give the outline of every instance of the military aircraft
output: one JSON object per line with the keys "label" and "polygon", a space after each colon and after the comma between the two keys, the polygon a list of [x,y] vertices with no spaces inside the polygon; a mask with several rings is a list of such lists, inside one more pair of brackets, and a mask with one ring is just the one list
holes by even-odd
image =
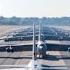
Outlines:
{"label": "military aircraft", "polygon": [[[47,47],[45,43],[43,40],[41,40],[41,23],[39,23],[39,34],[38,34],[38,41],[35,47],[35,50],[34,50],[34,55],[36,59],[37,56],[38,58],[44,58],[46,56],[46,52],[47,52]],[[35,36],[35,35],[34,35]],[[35,38],[35,37],[34,38]]]}

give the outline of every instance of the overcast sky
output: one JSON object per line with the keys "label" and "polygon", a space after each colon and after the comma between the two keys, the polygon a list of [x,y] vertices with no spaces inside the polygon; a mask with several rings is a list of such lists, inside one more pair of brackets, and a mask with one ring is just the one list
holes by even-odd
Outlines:
{"label": "overcast sky", "polygon": [[70,0],[0,0],[0,16],[11,17],[11,16],[26,17],[59,17],[68,16],[69,18],[70,14]]}

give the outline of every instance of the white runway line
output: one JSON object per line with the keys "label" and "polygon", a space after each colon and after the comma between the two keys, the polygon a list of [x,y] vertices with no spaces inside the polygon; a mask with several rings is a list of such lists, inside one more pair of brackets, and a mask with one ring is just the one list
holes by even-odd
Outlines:
{"label": "white runway line", "polygon": [[20,68],[16,68],[12,69],[13,68],[9,69],[0,69],[1,70],[24,70],[26,69]]}
{"label": "white runway line", "polygon": [[33,70],[33,60],[31,60],[27,66],[28,67],[30,68],[27,70]]}
{"label": "white runway line", "polygon": [[[35,61],[31,60],[27,67],[30,68],[27,70],[41,70],[41,64],[37,61],[39,60]],[[34,65],[33,63],[34,61]],[[35,68],[35,66],[36,66],[36,67]]]}
{"label": "white runway line", "polygon": [[[65,62],[64,61],[60,59],[59,61],[53,61],[55,62],[51,61],[47,61],[48,65],[52,65],[51,64],[54,66],[66,66]],[[60,55],[61,57],[61,53],[58,51],[49,51],[48,53],[51,55]],[[67,69],[67,67],[60,67],[63,69]]]}

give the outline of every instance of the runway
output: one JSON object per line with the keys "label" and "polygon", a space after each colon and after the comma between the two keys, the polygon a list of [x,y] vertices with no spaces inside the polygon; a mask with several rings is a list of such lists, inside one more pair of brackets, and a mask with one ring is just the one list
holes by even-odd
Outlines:
{"label": "runway", "polygon": [[[61,52],[57,51],[50,51],[46,52],[49,54],[44,58],[42,59],[38,59],[34,61],[35,66],[36,70],[40,69],[43,70],[43,69],[46,70],[66,70],[70,69],[70,63],[69,65],[70,61],[69,57],[70,59],[70,57],[68,53],[67,52],[59,51]],[[6,53],[0,53],[0,66],[1,64],[0,69],[13,68],[13,69],[17,67],[16,66],[19,68],[24,68],[24,66],[29,67],[31,68],[30,63],[32,63],[32,57],[31,53],[33,52],[30,51],[28,52],[20,52],[8,53],[4,52]],[[4,66],[7,65],[9,66]],[[13,66],[10,66],[11,65]]]}
{"label": "runway", "polygon": [[[0,69],[2,69],[2,67],[1,66],[3,66],[3,65],[8,65],[9,68],[9,65],[14,65],[14,66],[17,65],[18,66],[18,65],[23,65],[23,66],[28,64],[30,60],[32,59],[32,55],[30,51],[25,51],[25,52],[14,52],[14,53],[0,52],[0,65],[2,65],[0,66]],[[3,67],[4,68],[4,67]]]}
{"label": "runway", "polygon": [[[8,69],[11,70],[23,70],[21,69],[25,70],[29,70],[33,69],[31,68],[33,64],[31,63],[33,62],[32,59],[33,54],[32,53],[32,46],[30,46],[34,43],[31,41],[10,41],[9,43],[4,41],[0,40],[0,70],[5,70],[3,69],[8,70]],[[62,40],[58,41],[60,40],[45,40],[45,42],[49,44],[46,45],[49,47],[47,51],[47,53],[45,57],[46,58],[40,58],[35,60],[34,62],[35,66],[35,70],[69,70],[70,68],[70,52],[67,51],[68,46],[69,48],[70,42],[70,41]],[[14,48],[14,52],[7,52],[5,48],[10,45]],[[66,50],[65,50],[62,49],[65,48],[64,49],[66,48]],[[3,38],[2,36],[1,38]],[[50,44],[51,42],[51,46]],[[62,47],[63,47],[63,48],[60,48]],[[51,47],[51,51],[50,49]],[[14,46],[15,45],[17,46]],[[59,49],[61,50],[58,50]]]}
{"label": "runway", "polygon": [[70,70],[70,52],[66,51],[68,52],[60,52],[61,56],[63,57],[63,61],[64,61],[68,69],[69,70]]}

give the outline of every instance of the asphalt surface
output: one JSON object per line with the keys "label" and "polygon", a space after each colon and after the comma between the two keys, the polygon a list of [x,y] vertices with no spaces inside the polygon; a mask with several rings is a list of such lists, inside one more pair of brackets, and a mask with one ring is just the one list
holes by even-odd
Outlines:
{"label": "asphalt surface", "polygon": [[18,65],[23,65],[23,66],[28,64],[32,58],[32,54],[31,51],[27,51],[23,52],[15,52],[11,53],[5,52],[0,52],[0,66],[1,64],[0,69],[1,69],[5,67],[4,65],[8,65],[7,67],[11,67],[9,65],[15,65],[13,66]]}
{"label": "asphalt surface", "polygon": [[[39,70],[69,70],[70,69],[70,65],[69,65],[70,60],[69,59],[66,59],[69,62],[66,64],[66,62],[64,61],[64,58],[66,58],[67,56],[65,56],[65,54],[66,52],[53,51],[52,52],[50,51],[48,52],[48,55],[44,59],[38,59],[36,62],[36,63],[40,67]],[[63,53],[63,55],[61,53]],[[65,56],[65,57],[64,57]]]}
{"label": "asphalt surface", "polygon": [[70,70],[70,52],[66,51],[68,52],[60,52],[63,60],[65,63],[68,69],[69,70]]}
{"label": "asphalt surface", "polygon": [[[42,58],[35,60],[34,64],[35,62],[35,70],[69,70],[70,68],[70,52],[64,51],[53,50],[55,49],[53,48],[50,52],[50,49],[47,53],[46,57],[42,59]],[[27,49],[30,47],[26,48],[23,47],[25,46],[23,46],[19,48],[17,47],[19,46],[15,47],[15,50],[17,49],[21,51],[15,51],[13,53],[9,52],[9,53],[5,51],[4,52],[0,51],[0,69],[4,69],[10,67],[10,65],[13,65],[15,68],[15,65],[23,65],[23,66],[27,65],[31,62],[32,58],[32,50]],[[57,34],[55,33],[58,31],[58,36],[61,35],[63,36],[64,33],[64,37],[65,36],[64,32],[63,34],[61,33],[60,35],[59,32],[61,31],[58,30],[56,31],[56,28],[55,30],[56,32],[53,34]],[[48,31],[50,29],[47,30],[49,34],[51,34],[49,32],[51,31]],[[23,51],[20,50],[21,48],[22,50]],[[53,47],[55,46],[50,46]],[[26,49],[28,50],[23,50]],[[59,47],[58,45],[57,47]],[[56,46],[55,47],[56,49]],[[8,66],[5,66],[6,65]]]}
{"label": "asphalt surface", "polygon": [[[39,70],[38,66],[43,69],[39,69],[41,70],[69,70],[70,68],[70,52],[66,51],[56,51],[52,50],[54,51],[48,51],[46,57],[42,59],[42,58],[35,60],[35,66],[38,70]],[[8,66],[10,65],[15,65],[13,66],[18,65],[23,65],[23,66],[27,65],[31,62],[32,58],[32,51],[20,51],[18,52],[12,52],[14,53],[8,52],[10,53],[6,52],[0,52],[0,69],[6,68],[11,66]],[[9,65],[6,67],[3,65]],[[17,46],[17,48],[18,48],[18,47]],[[26,49],[27,49],[27,48],[26,47]],[[2,66],[1,67],[1,65],[2,65]],[[36,66],[37,66],[38,67],[36,67]]]}

